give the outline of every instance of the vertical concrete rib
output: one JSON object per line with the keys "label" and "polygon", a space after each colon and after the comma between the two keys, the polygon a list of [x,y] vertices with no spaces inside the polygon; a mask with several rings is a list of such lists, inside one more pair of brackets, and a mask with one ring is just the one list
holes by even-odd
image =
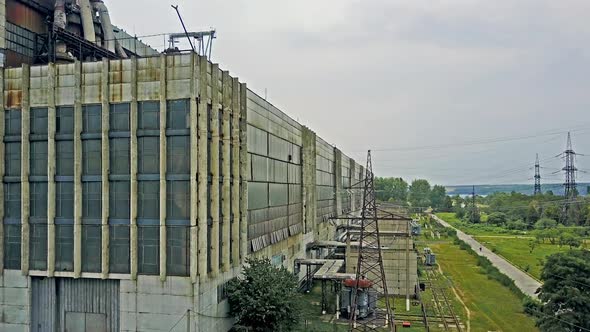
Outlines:
{"label": "vertical concrete rib", "polygon": [[81,261],[82,257],[81,253],[82,241],[82,226],[81,222],[82,216],[82,142],[81,138],[82,128],[82,97],[81,93],[82,75],[82,63],[76,60],[74,75],[75,79],[74,96],[74,184],[74,277],[79,278],[81,274]]}
{"label": "vertical concrete rib", "polygon": [[197,183],[198,161],[198,135],[197,98],[199,91],[199,85],[198,81],[200,77],[199,72],[199,59],[195,52],[191,54],[192,73],[190,87],[190,276],[193,283],[197,283],[198,269],[198,245],[197,208],[198,196]]}
{"label": "vertical concrete rib", "polygon": [[232,128],[231,132],[232,152],[232,157],[231,166],[233,175],[231,187],[231,202],[233,215],[232,224],[232,232],[231,236],[232,246],[232,250],[231,254],[234,268],[240,266],[240,180],[240,110],[240,85],[237,78],[232,78],[232,97],[231,114]]}
{"label": "vertical concrete rib", "polygon": [[222,263],[222,271],[227,272],[230,268],[230,233],[231,229],[230,224],[230,186],[231,182],[230,165],[230,141],[231,137],[230,128],[231,96],[232,81],[228,71],[223,71],[222,78],[222,106],[223,110],[222,117],[222,131],[221,135],[222,149],[222,170],[223,184],[221,189],[222,211],[222,218],[223,227],[221,251]]}
{"label": "vertical concrete rib", "polygon": [[334,215],[337,216],[341,215],[343,209],[342,206],[342,192],[343,194],[342,185],[342,152],[338,149],[334,147],[334,169],[335,183],[334,181],[335,198],[336,202]]}
{"label": "vertical concrete rib", "polygon": [[[2,105],[2,109],[0,111],[0,155],[3,161],[5,157],[5,147],[4,143],[5,129],[5,118],[4,91],[4,68],[0,68],[0,105]],[[0,275],[3,275],[4,269],[4,221],[3,223],[5,211],[4,202],[4,182],[0,181]],[[0,161],[0,180],[4,180],[3,179],[5,174],[5,163]]]}
{"label": "vertical concrete rib", "polygon": [[203,281],[206,276],[208,268],[207,263],[207,255],[209,254],[207,246],[207,183],[208,179],[207,164],[208,152],[207,154],[208,134],[207,130],[208,112],[208,103],[209,101],[207,93],[208,81],[207,70],[208,60],[202,55],[199,59],[199,89],[198,122],[198,171],[197,175],[198,181],[198,206],[197,210],[198,226],[198,268],[199,276]]}
{"label": "vertical concrete rib", "polygon": [[167,66],[167,59],[165,53],[160,56],[160,139],[160,156],[159,154],[160,162],[160,193],[159,197],[160,211],[160,249],[160,277],[161,281],[166,281],[166,196],[166,163],[167,159],[166,148],[167,144],[166,137],[166,123],[167,115],[166,92],[167,74],[166,76]]}
{"label": "vertical concrete rib", "polygon": [[249,172],[250,168],[248,164],[247,145],[247,87],[246,83],[242,83],[239,90],[240,94],[239,103],[239,110],[240,118],[239,122],[240,142],[240,152],[239,156],[240,162],[240,195],[241,199],[239,207],[240,211],[240,240],[241,262],[244,262],[248,253],[248,231],[247,218],[248,198],[247,175]]}
{"label": "vertical concrete rib", "polygon": [[130,115],[130,174],[130,257],[130,264],[131,280],[137,280],[138,262],[138,232],[137,228],[138,188],[137,178],[138,170],[138,151],[137,128],[138,124],[137,117],[137,111],[138,107],[137,100],[137,58],[135,57],[130,58],[131,64],[131,92]]}
{"label": "vertical concrete rib", "polygon": [[53,277],[55,270],[55,224],[56,202],[56,185],[55,181],[56,165],[56,144],[55,140],[56,130],[56,80],[56,65],[51,62],[48,66],[48,133],[47,154],[48,158],[47,165],[47,179],[48,183],[47,204],[47,220],[48,224],[47,231],[47,273],[48,277]]}
{"label": "vertical concrete rib", "polygon": [[21,242],[21,270],[23,275],[28,275],[29,269],[29,226],[30,204],[29,199],[30,195],[29,191],[30,151],[29,141],[30,129],[30,68],[28,64],[23,64],[21,76],[22,81],[21,126],[21,221],[22,225]]}
{"label": "vertical concrete rib", "polygon": [[109,182],[110,162],[109,137],[110,123],[109,90],[108,76],[109,72],[109,61],[103,58],[101,70],[101,86],[100,91],[102,111],[101,114],[101,155],[102,159],[101,170],[102,209],[101,218],[102,243],[101,246],[102,278],[107,278],[109,271],[109,249],[110,233],[108,221],[110,210]]}
{"label": "vertical concrete rib", "polygon": [[210,213],[212,220],[210,248],[211,260],[211,276],[214,277],[219,273],[219,249],[220,207],[219,201],[220,197],[219,183],[220,179],[219,164],[220,166],[219,153],[220,149],[219,112],[221,106],[219,98],[219,64],[212,64],[211,72],[212,72],[211,86],[212,110],[210,124],[211,137],[210,160],[210,168],[212,183],[210,188],[211,192],[210,197],[210,203],[211,209]]}
{"label": "vertical concrete rib", "polygon": [[317,234],[316,211],[317,211],[316,188],[316,134],[308,128],[303,126],[302,129],[302,166],[303,200],[304,232],[307,233],[313,231],[316,236]]}

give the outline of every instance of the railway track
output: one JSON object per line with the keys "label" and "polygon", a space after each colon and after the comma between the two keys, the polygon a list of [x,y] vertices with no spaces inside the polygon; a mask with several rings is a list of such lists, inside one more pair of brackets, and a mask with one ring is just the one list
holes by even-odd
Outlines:
{"label": "railway track", "polygon": [[424,272],[426,277],[425,282],[432,294],[434,311],[437,315],[436,319],[429,318],[432,323],[440,323],[443,327],[445,331],[454,331],[463,332],[463,330],[459,319],[453,308],[453,306],[448,296],[446,291],[448,287],[442,282],[437,277],[438,273],[432,269],[428,269]]}

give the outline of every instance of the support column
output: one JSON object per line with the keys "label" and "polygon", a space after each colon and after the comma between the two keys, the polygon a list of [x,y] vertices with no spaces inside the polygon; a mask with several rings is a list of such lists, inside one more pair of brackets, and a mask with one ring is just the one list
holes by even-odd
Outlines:
{"label": "support column", "polygon": [[166,90],[167,75],[166,74],[166,55],[162,54],[160,56],[160,138],[159,154],[160,162],[160,189],[159,200],[160,208],[160,249],[160,281],[166,281],[166,245],[167,241],[166,234],[166,187],[167,155],[166,151],[167,143],[166,137],[167,115]]}
{"label": "support column", "polygon": [[246,83],[241,83],[239,91],[240,93],[239,111],[240,115],[239,125],[240,141],[240,152],[239,156],[240,162],[240,196],[241,198],[239,207],[240,211],[240,238],[241,262],[244,263],[248,253],[248,227],[247,223],[248,217],[248,174],[250,174],[250,165],[248,164],[247,145],[247,87]]}
{"label": "support column", "polygon": [[198,194],[197,185],[198,159],[198,135],[197,98],[199,91],[199,58],[195,53],[191,53],[192,73],[190,91],[190,276],[193,283],[197,283],[198,269],[198,238],[197,215]]}
{"label": "support column", "polygon": [[214,277],[219,273],[219,243],[220,237],[219,233],[220,225],[220,192],[219,188],[220,172],[220,166],[219,154],[220,149],[219,112],[221,106],[219,98],[219,68],[218,64],[212,64],[212,76],[211,89],[212,109],[210,125],[211,134],[210,163],[212,183],[210,188],[211,192],[211,200],[210,204],[211,208],[210,214],[212,219],[211,238],[210,244],[211,264],[211,276]]}
{"label": "support column", "polygon": [[82,226],[81,222],[82,216],[82,142],[81,138],[82,128],[82,102],[81,98],[82,70],[82,65],[80,61],[76,61],[74,75],[75,79],[74,96],[74,131],[73,135],[74,143],[74,277],[79,278],[81,274],[82,246]]}
{"label": "support column", "polygon": [[336,204],[335,208],[336,210],[334,215],[339,217],[342,213],[342,195],[343,191],[342,186],[342,152],[338,149],[334,147],[334,154],[335,182],[335,198]]}
{"label": "support column", "polygon": [[47,231],[47,273],[48,277],[53,277],[55,270],[55,225],[56,203],[56,185],[55,181],[56,165],[56,144],[55,140],[56,130],[56,98],[55,94],[56,78],[56,65],[51,62],[48,66],[48,135],[47,152],[48,158],[47,167],[48,194],[47,192],[47,220],[48,224]]}
{"label": "support column", "polygon": [[200,74],[199,85],[199,99],[197,120],[198,132],[198,171],[197,175],[198,181],[198,206],[197,210],[198,230],[198,274],[202,281],[206,277],[208,269],[207,262],[208,249],[207,244],[207,184],[208,178],[207,165],[208,152],[207,154],[208,134],[207,130],[208,114],[208,104],[209,100],[207,90],[209,84],[207,72],[208,60],[203,55],[199,59],[199,70]]}
{"label": "support column", "polygon": [[110,232],[108,221],[110,212],[109,180],[110,158],[109,138],[110,122],[110,113],[108,81],[109,67],[109,62],[106,58],[102,60],[101,83],[101,104],[102,108],[101,115],[101,155],[102,159],[101,170],[101,185],[102,207],[101,220],[102,242],[101,246],[102,278],[104,279],[108,278],[109,270],[109,254]]}
{"label": "support column", "polygon": [[[4,99],[4,68],[0,68],[0,105],[3,107],[0,111],[0,155],[3,160],[5,157],[5,147],[4,143],[5,129],[5,115],[4,108],[5,110]],[[3,275],[4,269],[4,216],[5,212],[4,201],[4,182],[0,181],[0,271],[0,275]],[[5,163],[1,161],[0,166],[0,180],[3,180],[5,173]]]}
{"label": "support column", "polygon": [[29,199],[30,195],[29,191],[30,153],[29,137],[30,133],[30,95],[29,91],[30,83],[30,68],[28,64],[23,64],[21,76],[22,81],[21,86],[22,90],[21,119],[21,222],[22,226],[21,235],[21,270],[23,275],[28,275],[29,269],[29,239],[30,233],[29,229],[30,203]]}
{"label": "support column", "polygon": [[138,189],[137,177],[138,171],[138,149],[137,128],[138,124],[137,117],[137,111],[138,107],[137,100],[137,57],[131,57],[131,93],[130,116],[130,153],[131,157],[130,164],[130,212],[131,216],[130,221],[130,271],[132,281],[137,279],[138,263],[138,231],[137,227]]}
{"label": "support column", "polygon": [[305,126],[302,126],[302,177],[303,211],[304,223],[303,228],[305,233],[313,232],[317,235],[317,228],[316,217],[317,213],[316,184],[316,137],[315,133]]}
{"label": "support column", "polygon": [[237,78],[232,78],[232,105],[231,109],[232,117],[231,119],[232,123],[231,127],[232,157],[231,165],[233,176],[231,187],[231,201],[233,217],[232,224],[232,233],[231,237],[232,245],[232,250],[231,254],[234,268],[240,266],[240,215],[240,175],[241,177],[240,168],[240,85]]}
{"label": "support column", "polygon": [[222,75],[222,90],[223,94],[222,105],[223,109],[221,143],[222,141],[222,171],[223,183],[221,191],[222,207],[222,219],[223,227],[221,252],[222,262],[222,271],[227,272],[230,268],[230,234],[231,230],[230,223],[231,222],[230,215],[231,211],[230,188],[231,181],[230,149],[231,136],[230,129],[230,119],[232,95],[232,82],[228,71],[224,71]]}

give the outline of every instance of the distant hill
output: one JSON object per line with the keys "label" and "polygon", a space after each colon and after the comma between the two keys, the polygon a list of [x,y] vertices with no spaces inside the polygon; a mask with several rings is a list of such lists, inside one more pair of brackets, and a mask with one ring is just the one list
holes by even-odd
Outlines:
{"label": "distant hill", "polygon": [[[498,192],[505,192],[509,193],[513,191],[529,195],[533,193],[533,184],[504,184],[502,185],[475,185],[475,191],[477,195],[484,196]],[[445,186],[448,195],[471,195],[473,189],[472,185],[460,185],[454,186]],[[559,183],[555,183],[551,184],[542,184],[542,192],[552,191],[556,195],[563,195],[564,191],[563,184]],[[577,189],[581,195],[586,195],[588,187],[590,187],[590,183],[578,183]]]}

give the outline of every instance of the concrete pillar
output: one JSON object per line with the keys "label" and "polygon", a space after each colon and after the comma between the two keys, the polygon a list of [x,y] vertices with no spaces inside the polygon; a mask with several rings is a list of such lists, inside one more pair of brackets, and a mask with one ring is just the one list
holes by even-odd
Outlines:
{"label": "concrete pillar", "polygon": [[223,183],[220,194],[222,202],[222,221],[223,227],[221,253],[222,272],[227,272],[230,268],[230,234],[231,230],[230,223],[230,215],[231,205],[230,194],[231,178],[230,151],[231,136],[230,129],[230,119],[232,96],[232,81],[228,71],[222,72],[222,106],[223,110],[222,121],[221,145],[222,149],[222,169]]}
{"label": "concrete pillar", "polygon": [[239,91],[240,93],[239,103],[240,117],[239,123],[240,145],[240,152],[239,156],[240,162],[240,197],[241,197],[239,209],[240,209],[240,240],[241,262],[244,263],[248,253],[248,227],[247,223],[248,217],[248,179],[247,175],[250,174],[250,165],[248,164],[247,145],[247,87],[246,83],[241,83]]}
{"label": "concrete pillar", "polygon": [[231,254],[234,268],[240,266],[240,196],[240,118],[240,85],[237,78],[232,78],[232,104],[231,108],[232,116],[231,120],[232,124],[231,138],[232,146],[232,163],[231,165],[233,176],[231,187],[231,202],[233,215],[231,240],[232,242],[232,250]]}
{"label": "concrete pillar", "polygon": [[75,278],[79,278],[81,274],[82,256],[82,225],[81,221],[82,217],[82,144],[81,135],[83,127],[82,120],[82,94],[81,90],[82,78],[82,65],[80,61],[76,61],[74,73],[75,80],[74,95],[74,132],[73,136],[74,142],[74,274]]}
{"label": "concrete pillar", "polygon": [[102,242],[101,246],[102,278],[107,278],[109,271],[109,251],[110,231],[108,222],[110,205],[109,186],[110,160],[109,134],[110,126],[109,83],[108,84],[109,62],[106,58],[102,60],[101,81],[101,104],[102,108],[101,117],[101,155],[102,159],[101,170],[101,185],[102,207],[101,220]]}
{"label": "concrete pillar", "polygon": [[342,152],[338,149],[334,147],[334,156],[335,184],[334,188],[335,192],[335,211],[334,215],[339,217],[342,213],[343,208],[342,197],[343,192],[342,185]]}
{"label": "concrete pillar", "polygon": [[166,55],[162,54],[160,56],[160,147],[160,192],[159,196],[160,202],[160,233],[160,280],[165,282],[166,278],[166,222],[166,180],[167,156],[166,149],[167,145],[166,134],[167,107],[166,98],[166,81],[167,77],[166,72]]}
{"label": "concrete pillar", "polygon": [[130,116],[130,196],[130,212],[131,216],[130,221],[130,268],[131,280],[137,280],[138,262],[138,240],[137,219],[138,197],[137,193],[138,189],[137,177],[138,171],[138,150],[137,127],[138,127],[137,112],[138,107],[137,100],[137,58],[133,57],[131,59],[131,93]]}
{"label": "concrete pillar", "polygon": [[197,119],[198,137],[198,171],[197,175],[198,183],[198,203],[197,213],[198,233],[198,273],[202,281],[206,277],[208,269],[207,264],[207,257],[208,253],[207,242],[207,183],[208,179],[207,164],[207,154],[208,134],[207,127],[208,115],[207,117],[209,99],[207,89],[209,84],[207,72],[208,60],[203,55],[199,59],[199,99]]}
{"label": "concrete pillar", "polygon": [[197,215],[198,194],[197,185],[198,159],[198,145],[198,135],[197,98],[199,91],[199,87],[198,80],[200,79],[199,68],[199,58],[195,53],[191,53],[192,73],[190,91],[190,180],[190,276],[193,283],[197,283],[198,269],[198,238]]}
{"label": "concrete pillar", "polygon": [[302,125],[302,186],[303,226],[304,233],[314,232],[314,235],[318,233],[316,219],[317,210],[316,187],[316,134],[308,128]]}
{"label": "concrete pillar", "polygon": [[210,168],[212,183],[210,188],[211,192],[210,196],[211,200],[210,204],[211,208],[210,214],[212,219],[211,238],[210,244],[211,264],[211,276],[214,277],[218,274],[219,268],[219,250],[220,208],[220,192],[219,188],[220,172],[220,164],[219,155],[220,147],[219,114],[218,112],[221,108],[219,97],[219,91],[221,87],[219,85],[219,68],[218,64],[212,64],[212,76],[211,89],[212,109],[210,125],[211,136],[210,159]]}
{"label": "concrete pillar", "polygon": [[[355,179],[355,175],[357,171],[357,165],[354,159],[353,158],[349,158],[349,162],[350,168],[349,167],[350,178],[350,182],[349,187],[355,186],[359,186],[356,184],[357,180]],[[356,209],[356,196],[355,191],[349,188],[343,188],[343,189],[350,197],[350,207],[351,211],[355,211]]]}
{"label": "concrete pillar", "polygon": [[29,269],[29,237],[30,233],[29,228],[30,204],[29,182],[30,162],[30,147],[29,143],[30,127],[30,95],[29,91],[30,83],[30,68],[28,64],[23,64],[21,76],[22,80],[21,86],[22,90],[21,119],[21,221],[22,225],[21,242],[21,270],[23,275],[28,275]]}
{"label": "concrete pillar", "polygon": [[48,65],[48,137],[47,152],[48,156],[47,171],[48,190],[47,197],[47,220],[48,224],[47,231],[47,271],[48,277],[53,277],[55,270],[55,225],[56,203],[56,185],[55,181],[56,165],[56,144],[55,140],[56,130],[56,98],[55,94],[56,80],[56,65],[52,63]]}
{"label": "concrete pillar", "polygon": [[[4,125],[5,123],[4,100],[4,69],[0,67],[0,105],[2,106],[2,110],[0,116],[0,155],[3,159],[5,156],[5,147],[4,143],[5,129]],[[4,229],[3,225],[4,215],[4,185],[3,181],[0,181],[0,275],[3,275],[4,269]],[[5,163],[1,161],[0,166],[0,179],[3,179],[5,172]]]}

